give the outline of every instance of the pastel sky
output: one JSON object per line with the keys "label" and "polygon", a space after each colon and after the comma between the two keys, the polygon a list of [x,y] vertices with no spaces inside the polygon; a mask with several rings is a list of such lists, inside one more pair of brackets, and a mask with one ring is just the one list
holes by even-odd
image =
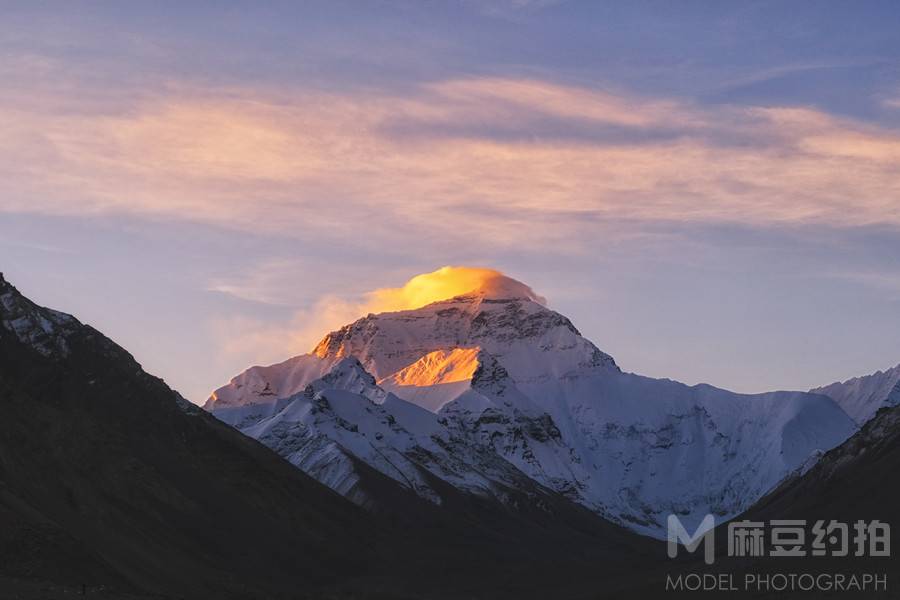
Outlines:
{"label": "pastel sky", "polygon": [[307,350],[328,330],[358,316],[374,289],[400,286],[411,277],[449,264],[495,268],[528,284],[628,371],[745,391],[805,389],[900,363],[900,4],[893,2],[566,2],[546,0],[320,2],[3,2],[0,14],[0,268],[7,278],[38,302],[73,313],[124,345],[147,368],[197,403],[248,365],[272,363]]}

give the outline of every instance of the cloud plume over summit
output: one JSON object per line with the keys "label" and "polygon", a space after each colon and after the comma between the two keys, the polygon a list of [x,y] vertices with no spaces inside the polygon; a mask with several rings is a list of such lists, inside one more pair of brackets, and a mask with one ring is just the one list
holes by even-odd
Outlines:
{"label": "cloud plume over summit", "polygon": [[546,305],[547,300],[533,291],[529,286],[510,277],[497,270],[483,267],[445,266],[434,271],[413,276],[401,286],[380,288],[348,298],[331,295],[322,296],[311,308],[295,311],[288,324],[268,325],[260,321],[249,319],[230,320],[218,323],[221,348],[230,353],[263,356],[273,362],[280,356],[307,352],[327,333],[368,314],[416,309],[434,302],[472,293],[484,294],[487,298],[525,298]]}

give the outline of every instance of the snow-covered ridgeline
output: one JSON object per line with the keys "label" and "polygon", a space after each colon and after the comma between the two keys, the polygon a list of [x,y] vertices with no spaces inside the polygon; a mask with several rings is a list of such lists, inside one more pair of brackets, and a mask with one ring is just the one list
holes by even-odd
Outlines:
{"label": "snow-covered ridgeline", "polygon": [[853,378],[843,382],[836,382],[829,385],[811,390],[811,392],[827,395],[836,401],[842,408],[860,426],[872,418],[880,408],[900,405],[900,365],[884,371],[878,371],[870,375]]}

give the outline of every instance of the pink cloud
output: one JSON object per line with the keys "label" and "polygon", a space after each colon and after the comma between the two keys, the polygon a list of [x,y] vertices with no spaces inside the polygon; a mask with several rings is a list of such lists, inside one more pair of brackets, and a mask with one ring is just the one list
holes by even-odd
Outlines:
{"label": "pink cloud", "polygon": [[[815,223],[839,226],[875,224],[900,225],[899,134],[810,109],[784,108],[750,110],[727,107],[704,110],[678,102],[607,93],[531,79],[481,78],[436,82],[404,95],[374,90],[336,94],[307,90],[199,90],[177,86],[116,111],[59,111],[45,98],[26,103],[20,95],[0,99],[0,210],[57,214],[123,214],[203,222],[250,232],[289,235],[355,223],[375,233],[398,225],[450,235],[467,230],[470,243],[487,247],[517,243],[524,235],[545,243],[566,241],[584,218],[758,225]],[[676,128],[676,135],[634,141],[560,135],[549,140],[524,136],[543,114],[581,124],[604,123],[635,131]],[[463,126],[497,121],[524,133],[513,140],[467,129],[465,135],[429,133],[435,122]],[[392,135],[390,123],[423,132],[414,138]]]}

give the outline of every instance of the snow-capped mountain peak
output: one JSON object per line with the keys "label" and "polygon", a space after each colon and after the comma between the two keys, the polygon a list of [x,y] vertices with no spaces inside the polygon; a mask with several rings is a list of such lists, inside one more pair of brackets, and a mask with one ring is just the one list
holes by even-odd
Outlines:
{"label": "snow-capped mountain peak", "polygon": [[[358,357],[364,366],[381,382],[433,352],[451,352],[458,349],[483,349],[498,358],[517,379],[564,376],[585,368],[603,368],[618,370],[612,358],[603,353],[581,335],[567,318],[528,298],[493,298],[483,293],[474,293],[436,302],[418,309],[370,315],[327,335],[314,349],[313,354],[326,360],[350,355]],[[471,370],[472,363],[468,362],[459,366]]]}
{"label": "snow-capped mountain peak", "polygon": [[[569,319],[552,310],[524,284],[502,282],[411,309],[371,314],[326,335],[312,352],[269,367],[253,367],[215,392],[206,406],[219,416],[284,454],[306,471],[315,474],[327,465],[324,455],[345,466],[340,484],[329,484],[350,496],[347,472],[355,456],[433,501],[436,493],[421,470],[472,493],[494,495],[501,486],[535,486],[557,492],[616,522],[648,535],[663,535],[666,515],[677,512],[687,525],[696,525],[707,512],[725,518],[737,514],[788,475],[847,438],[856,426],[830,397],[800,392],[742,395],[704,385],[693,386],[621,372],[614,360],[581,335]],[[341,459],[322,448],[340,448]],[[391,423],[391,432],[376,429]],[[324,481],[337,475],[320,473]]]}
{"label": "snow-capped mountain peak", "polygon": [[478,291],[435,302],[417,309],[371,314],[326,335],[310,353],[268,367],[252,367],[212,394],[206,405],[207,409],[269,402],[297,393],[313,380],[325,374],[336,362],[348,357],[356,357],[384,388],[435,412],[466,388],[477,367],[477,356],[480,351],[488,352],[518,381],[560,379],[588,370],[619,372],[614,360],[581,335],[570,320],[527,296],[537,296],[531,292],[507,298],[498,296],[530,287],[515,282],[499,289]]}

